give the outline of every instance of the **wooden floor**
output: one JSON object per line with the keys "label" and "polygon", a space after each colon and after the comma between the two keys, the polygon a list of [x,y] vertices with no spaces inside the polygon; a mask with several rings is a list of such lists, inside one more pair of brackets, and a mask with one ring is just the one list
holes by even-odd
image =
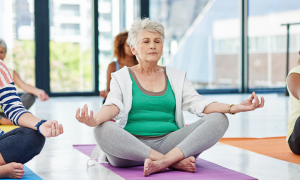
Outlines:
{"label": "wooden floor", "polygon": [[[93,129],[77,122],[75,118],[75,113],[77,108],[87,104],[92,110],[96,111],[101,107],[102,99],[98,97],[65,97],[63,98],[52,98],[46,102],[37,101],[30,110],[35,115],[40,118],[57,120],[63,124],[65,133],[57,138],[51,138],[47,139],[45,147],[39,155],[29,162],[26,165],[42,178],[52,180],[68,179],[77,180],[91,179],[104,180],[117,180],[122,178],[98,164],[92,161],[89,162],[96,165],[91,167],[87,168],[87,162],[89,158],[78,151],[72,148],[72,144],[96,144],[93,135]],[[203,153],[199,156],[204,159],[236,171],[264,180],[300,180],[300,165],[295,164],[279,160],[251,152],[230,146],[221,144],[218,144]],[[288,97],[275,94],[262,95],[266,98],[265,107],[252,112],[242,113],[234,115],[228,115],[230,123],[229,128],[224,137],[261,137],[286,136],[288,115],[290,110]],[[231,94],[229,95],[205,95],[206,98],[225,103],[238,103],[248,98],[251,95]],[[199,119],[200,118],[185,112],[184,114],[187,125]]]}

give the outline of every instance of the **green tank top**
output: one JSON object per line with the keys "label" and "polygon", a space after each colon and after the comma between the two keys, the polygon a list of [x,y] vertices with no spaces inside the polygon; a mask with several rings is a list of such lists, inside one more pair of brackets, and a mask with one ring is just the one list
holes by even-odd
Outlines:
{"label": "green tank top", "polygon": [[167,77],[166,78],[167,86],[161,95],[154,95],[158,93],[152,93],[153,95],[149,95],[150,91],[146,94],[144,89],[141,87],[134,74],[131,69],[132,76],[130,73],[130,75],[132,82],[132,107],[128,115],[128,120],[126,125],[124,129],[130,133],[135,135],[142,136],[159,136],[175,131],[179,129],[175,122],[175,104],[176,106],[175,96],[172,89]]}

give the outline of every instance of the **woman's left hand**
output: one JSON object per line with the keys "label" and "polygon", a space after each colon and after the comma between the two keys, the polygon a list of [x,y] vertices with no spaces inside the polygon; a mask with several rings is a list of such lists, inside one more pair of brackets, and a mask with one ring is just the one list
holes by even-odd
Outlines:
{"label": "woman's left hand", "polygon": [[42,101],[46,101],[49,100],[49,97],[47,93],[43,90],[42,89],[38,89],[36,92],[36,96]]}
{"label": "woman's left hand", "polygon": [[47,121],[40,125],[39,130],[40,132],[43,136],[48,138],[49,137],[55,137],[63,133],[63,128],[61,124],[57,124],[59,123],[55,120],[49,120],[51,121]]}
{"label": "woman's left hand", "polygon": [[242,103],[235,105],[231,107],[230,112],[235,113],[241,112],[252,111],[258,108],[262,108],[264,105],[265,100],[263,99],[265,98],[261,97],[261,103],[258,98],[258,97],[254,91],[251,96],[248,100],[242,102]]}

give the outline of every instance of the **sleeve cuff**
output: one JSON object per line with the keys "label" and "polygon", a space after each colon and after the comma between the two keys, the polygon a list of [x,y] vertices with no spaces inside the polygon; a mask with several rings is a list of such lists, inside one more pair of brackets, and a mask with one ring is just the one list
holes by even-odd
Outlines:
{"label": "sleeve cuff", "polygon": [[106,99],[106,102],[102,105],[105,106],[112,105],[116,105],[119,109],[119,113],[113,118],[111,119],[118,121],[116,120],[121,120],[123,118],[124,114],[125,114],[124,109],[123,103],[119,100],[114,98],[109,98],[111,99]]}
{"label": "sleeve cuff", "polygon": [[200,107],[199,105],[196,111],[197,112],[201,112],[196,114],[201,117],[202,117],[208,114],[203,113],[204,109],[210,104],[212,103],[216,103],[218,101],[209,100],[207,99],[201,102],[202,104]]}
{"label": "sleeve cuff", "polygon": [[15,121],[13,121],[13,124],[17,126],[19,126],[18,122],[20,117],[24,114],[27,113],[31,113],[28,111],[24,111],[22,112],[17,116]]}

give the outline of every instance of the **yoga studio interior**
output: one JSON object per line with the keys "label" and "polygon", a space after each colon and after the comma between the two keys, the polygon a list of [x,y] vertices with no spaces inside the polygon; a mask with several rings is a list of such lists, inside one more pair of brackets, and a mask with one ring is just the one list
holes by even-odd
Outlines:
{"label": "yoga studio interior", "polygon": [[0,175],[0,179],[61,180],[188,180],[300,180],[300,0],[0,0]]}

